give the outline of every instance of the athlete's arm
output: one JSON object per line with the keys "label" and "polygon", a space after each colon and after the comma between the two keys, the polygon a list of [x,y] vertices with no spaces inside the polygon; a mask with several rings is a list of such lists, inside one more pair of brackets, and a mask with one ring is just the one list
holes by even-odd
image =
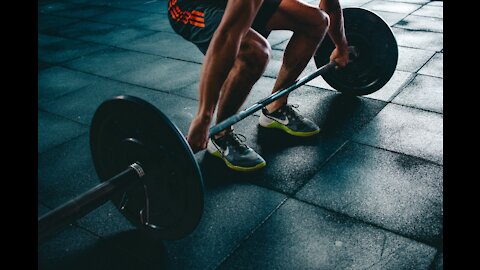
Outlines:
{"label": "athlete's arm", "polygon": [[220,24],[213,36],[205,57],[201,72],[199,89],[200,93],[199,108],[197,114],[190,127],[189,134],[187,138],[191,147],[195,151],[205,148],[208,138],[208,128],[213,116],[214,111],[218,101],[220,90],[230,71],[238,54],[241,42],[251,26],[263,0],[229,0],[225,10],[224,15]]}
{"label": "athlete's arm", "polygon": [[320,4],[320,8],[326,12],[329,16],[330,20],[330,24],[328,32],[329,35],[336,47],[330,58],[338,63],[341,67],[345,66],[348,62],[348,43],[345,34],[343,15],[342,9],[340,5],[339,0],[321,0]]}

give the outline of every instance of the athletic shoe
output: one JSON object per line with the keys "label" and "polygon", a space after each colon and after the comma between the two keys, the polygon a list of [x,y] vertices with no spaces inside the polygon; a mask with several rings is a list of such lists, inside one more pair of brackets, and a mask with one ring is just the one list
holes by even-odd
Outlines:
{"label": "athletic shoe", "polygon": [[281,107],[272,113],[268,113],[267,109],[265,108],[262,109],[259,120],[259,124],[263,127],[268,128],[275,128],[280,129],[291,135],[295,136],[306,137],[314,135],[319,133],[320,129],[315,123],[308,119],[298,113],[296,109],[299,106],[297,105],[286,104]]}
{"label": "athletic shoe", "polygon": [[258,154],[244,143],[246,139],[243,135],[234,133],[232,130],[220,138],[214,139],[210,138],[207,145],[207,151],[214,156],[222,159],[228,167],[234,170],[244,172],[257,170],[265,166],[266,164],[265,160]]}

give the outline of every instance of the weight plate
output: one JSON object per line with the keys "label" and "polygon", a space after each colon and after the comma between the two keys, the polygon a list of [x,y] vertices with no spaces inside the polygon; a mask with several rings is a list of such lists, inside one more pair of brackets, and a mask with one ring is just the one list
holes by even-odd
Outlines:
{"label": "weight plate", "polygon": [[[374,92],[380,89],[389,81],[393,74],[397,65],[398,57],[398,46],[394,35],[387,23],[378,15],[366,9],[349,7],[343,9],[345,31],[348,44],[355,47],[358,57],[344,68],[329,72],[323,75],[324,80],[335,89],[342,92],[353,95],[366,95]],[[330,37],[326,35],[314,57],[315,63],[318,68],[330,62],[329,58],[335,47]]]}
{"label": "weight plate", "polygon": [[95,168],[101,181],[105,181],[127,168],[134,162],[138,162],[145,171],[145,176],[133,187],[125,192],[120,192],[111,199],[114,204],[128,220],[138,227],[153,232],[163,239],[179,239],[191,233],[197,227],[203,212],[203,179],[197,162],[188,144],[180,131],[160,110],[142,99],[129,96],[119,96],[103,102],[96,111],[93,118],[90,131],[90,147]]}

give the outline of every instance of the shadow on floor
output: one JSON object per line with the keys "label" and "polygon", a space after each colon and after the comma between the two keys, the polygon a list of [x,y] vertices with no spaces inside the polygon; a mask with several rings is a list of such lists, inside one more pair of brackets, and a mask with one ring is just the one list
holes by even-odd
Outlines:
{"label": "shadow on floor", "polygon": [[161,269],[168,264],[168,257],[163,242],[152,237],[138,230],[131,230],[119,233],[112,236],[95,241],[92,241],[87,244],[71,245],[61,245],[60,243],[43,247],[43,252],[39,251],[38,269],[50,270],[57,269],[67,269],[71,270],[80,269],[96,270],[113,269],[121,270],[134,269],[140,270],[145,269],[152,269],[152,265]]}

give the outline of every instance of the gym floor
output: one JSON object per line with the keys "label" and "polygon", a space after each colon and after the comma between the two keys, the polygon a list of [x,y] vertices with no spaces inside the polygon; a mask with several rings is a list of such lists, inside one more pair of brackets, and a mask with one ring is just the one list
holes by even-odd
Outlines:
{"label": "gym floor", "polygon": [[[265,158],[267,166],[258,173],[242,174],[227,170],[222,162],[202,152],[196,154],[205,178],[205,208],[201,223],[192,234],[178,241],[159,241],[142,234],[124,218],[110,202],[96,209],[38,247],[38,269],[371,269],[443,269],[443,1],[421,0],[343,0],[342,7],[363,7],[378,13],[391,26],[399,46],[399,61],[393,78],[377,93],[357,98],[347,98],[335,91],[319,77],[292,93],[290,102],[300,104],[299,110],[322,127],[321,135],[308,139],[293,139],[276,131],[265,131],[257,126],[258,113],[236,124],[236,130],[245,135],[248,144]],[[89,127],[95,109],[107,98],[127,94],[143,98],[162,110],[185,134],[197,109],[199,76],[203,55],[192,45],[173,32],[168,22],[166,0],[57,0],[46,1],[38,0],[38,212],[39,216],[98,184],[89,149]],[[291,35],[289,31],[276,31],[269,36],[274,53],[265,73],[254,88],[244,107],[268,95],[280,67],[282,54]],[[303,75],[310,73],[316,69],[313,59]]]}

